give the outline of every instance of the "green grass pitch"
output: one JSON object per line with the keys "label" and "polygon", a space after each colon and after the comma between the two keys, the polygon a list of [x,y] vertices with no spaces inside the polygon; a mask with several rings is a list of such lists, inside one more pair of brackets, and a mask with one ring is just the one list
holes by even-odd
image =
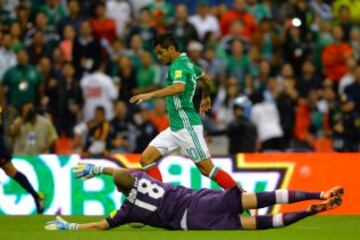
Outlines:
{"label": "green grass pitch", "polygon": [[[259,231],[169,231],[147,227],[140,229],[134,229],[128,226],[124,226],[110,231],[100,232],[93,231],[89,232],[49,232],[42,229],[46,222],[52,220],[53,216],[0,216],[0,239],[9,240],[41,240],[45,239],[54,240],[62,239],[71,240],[93,240],[155,240],[168,240],[172,239],[179,240],[187,240],[191,239],[202,240],[221,240],[225,239],[242,240],[259,240],[263,239],[270,240],[303,240],[307,239],[322,240],[353,240],[360,239],[360,216],[321,216],[311,217],[289,227],[282,229]],[[66,219],[72,222],[81,222],[94,221],[101,218],[87,217],[67,217]]]}

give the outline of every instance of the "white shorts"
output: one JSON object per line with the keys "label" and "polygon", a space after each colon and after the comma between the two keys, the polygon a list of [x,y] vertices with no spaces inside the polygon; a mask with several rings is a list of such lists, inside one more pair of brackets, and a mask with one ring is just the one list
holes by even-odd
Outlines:
{"label": "white shorts", "polygon": [[187,129],[183,129],[175,132],[170,130],[169,128],[159,133],[149,144],[149,145],[158,149],[163,156],[164,156],[180,148],[184,149],[189,157],[196,163],[206,159],[210,158],[210,152],[205,141],[203,134],[203,129],[202,125],[197,125]]}

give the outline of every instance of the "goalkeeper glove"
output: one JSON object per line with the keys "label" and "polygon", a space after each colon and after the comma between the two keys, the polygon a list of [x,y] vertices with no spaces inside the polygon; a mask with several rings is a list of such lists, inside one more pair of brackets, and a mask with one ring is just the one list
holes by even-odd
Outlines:
{"label": "goalkeeper glove", "polygon": [[78,178],[79,178],[84,181],[89,179],[102,173],[104,167],[82,162],[78,162],[77,167],[76,165],[74,169],[75,177]]}
{"label": "goalkeeper glove", "polygon": [[46,224],[45,226],[45,230],[55,230],[59,231],[64,230],[78,230],[78,224],[76,223],[70,223],[66,221],[62,218],[59,216],[57,216],[55,221],[51,221]]}

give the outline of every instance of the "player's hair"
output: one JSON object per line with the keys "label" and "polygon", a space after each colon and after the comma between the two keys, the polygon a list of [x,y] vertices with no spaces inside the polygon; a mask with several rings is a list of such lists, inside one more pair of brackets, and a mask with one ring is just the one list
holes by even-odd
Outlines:
{"label": "player's hair", "polygon": [[169,32],[162,34],[155,37],[154,42],[154,46],[160,45],[163,48],[167,49],[171,46],[172,46],[177,50],[179,50],[178,44],[173,35]]}
{"label": "player's hair", "polygon": [[134,177],[125,169],[119,168],[115,170],[113,174],[113,180],[118,190],[126,194],[130,192],[130,191],[133,186],[134,182]]}

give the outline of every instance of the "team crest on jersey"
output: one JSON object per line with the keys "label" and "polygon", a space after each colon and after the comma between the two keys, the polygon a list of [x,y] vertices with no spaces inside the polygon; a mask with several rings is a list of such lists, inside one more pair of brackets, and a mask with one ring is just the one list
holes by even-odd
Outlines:
{"label": "team crest on jersey", "polygon": [[175,79],[177,79],[182,77],[182,70],[175,70]]}

